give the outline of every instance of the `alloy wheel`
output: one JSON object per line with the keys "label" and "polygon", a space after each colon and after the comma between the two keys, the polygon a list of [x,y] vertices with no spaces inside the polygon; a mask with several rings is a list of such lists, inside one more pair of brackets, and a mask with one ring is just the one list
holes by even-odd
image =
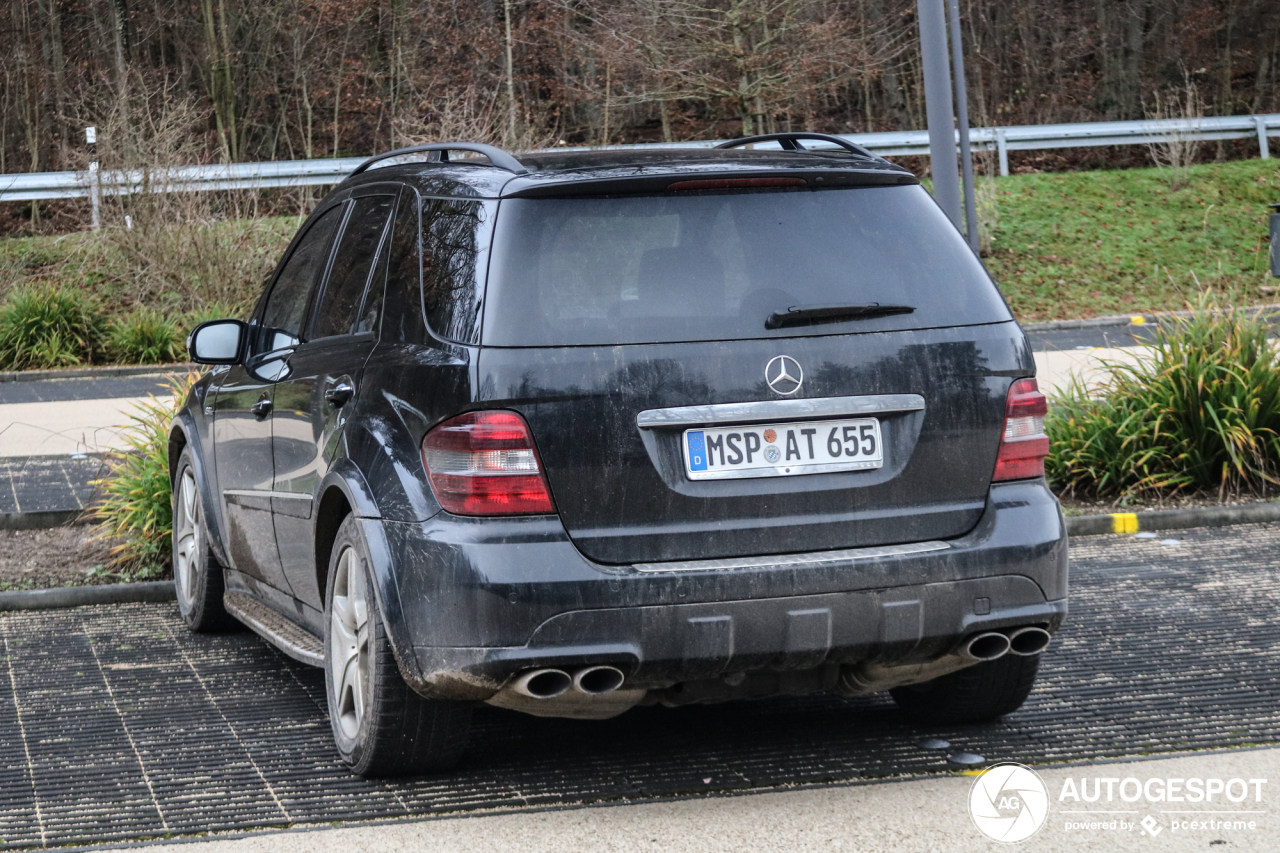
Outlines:
{"label": "alloy wheel", "polygon": [[202,530],[195,479],[191,469],[187,468],[183,471],[180,483],[178,498],[175,508],[174,541],[174,570],[177,591],[183,610],[189,609],[195,597],[202,547]]}
{"label": "alloy wheel", "polygon": [[336,567],[330,621],[330,680],[335,698],[334,706],[341,731],[349,738],[357,738],[363,718],[369,649],[369,614],[362,568],[354,548],[346,547],[340,556]]}

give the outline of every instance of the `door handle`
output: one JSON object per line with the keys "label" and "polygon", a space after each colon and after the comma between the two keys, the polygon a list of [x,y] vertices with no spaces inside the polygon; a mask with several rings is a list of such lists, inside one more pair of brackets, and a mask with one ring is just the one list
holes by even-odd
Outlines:
{"label": "door handle", "polygon": [[250,407],[250,411],[259,419],[263,419],[269,415],[273,408],[273,403],[269,397],[264,396]]}
{"label": "door handle", "polygon": [[340,383],[326,390],[324,396],[327,401],[336,408],[340,408],[352,398],[354,394],[354,388],[349,384],[345,382]]}

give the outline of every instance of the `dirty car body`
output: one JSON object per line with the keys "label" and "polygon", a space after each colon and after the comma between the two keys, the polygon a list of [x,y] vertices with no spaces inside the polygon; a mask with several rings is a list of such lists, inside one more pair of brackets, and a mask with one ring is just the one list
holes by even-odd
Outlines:
{"label": "dirty car body", "polygon": [[1066,538],[1059,506],[1043,480],[1039,398],[1029,344],[979,261],[910,172],[866,154],[802,149],[669,150],[547,154],[453,160],[434,150],[428,162],[386,159],[348,179],[327,196],[299,231],[239,339],[235,356],[201,378],[172,430],[173,463],[189,447],[211,555],[223,573],[226,609],[297,659],[323,666],[335,535],[352,518],[366,549],[371,598],[403,681],[425,702],[494,704],[541,715],[607,718],[639,703],[679,704],[828,691],[849,695],[924,684],[1013,655],[1037,656],[1067,614]]}

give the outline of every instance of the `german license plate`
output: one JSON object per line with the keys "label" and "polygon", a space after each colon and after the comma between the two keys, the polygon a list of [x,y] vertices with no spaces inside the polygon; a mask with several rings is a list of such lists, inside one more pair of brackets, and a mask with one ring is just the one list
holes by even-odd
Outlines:
{"label": "german license plate", "polygon": [[882,468],[884,460],[879,419],[859,418],[826,421],[688,429],[683,434],[683,450],[687,476],[693,480],[768,477]]}

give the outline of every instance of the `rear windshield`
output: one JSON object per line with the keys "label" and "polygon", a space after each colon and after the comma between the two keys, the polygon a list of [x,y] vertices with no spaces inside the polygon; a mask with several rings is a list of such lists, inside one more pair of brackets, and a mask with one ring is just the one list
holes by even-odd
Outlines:
{"label": "rear windshield", "polygon": [[[990,279],[965,242],[923,189],[916,185],[846,189],[591,198],[503,200],[498,215],[483,320],[483,344],[497,346],[596,345],[760,338],[922,328],[1007,321],[1011,316]],[[914,307],[912,313],[767,329],[766,322],[774,313],[824,306],[864,306],[872,304]]]}

